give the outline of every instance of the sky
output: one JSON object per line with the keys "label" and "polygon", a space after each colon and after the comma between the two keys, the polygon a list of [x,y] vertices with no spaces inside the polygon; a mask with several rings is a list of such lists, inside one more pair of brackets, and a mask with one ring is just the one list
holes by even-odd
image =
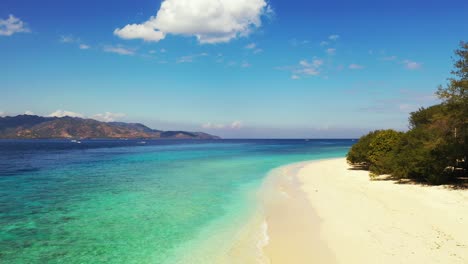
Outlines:
{"label": "sky", "polygon": [[468,41],[468,0],[428,1],[356,1],[320,0],[316,1],[242,0],[149,0],[81,1],[47,0],[42,1],[1,0],[0,8],[0,115],[34,114],[46,116],[76,116],[108,121],[141,122],[155,129],[202,131],[228,138],[352,138],[379,128],[407,129],[409,112],[440,102],[434,95],[438,85],[446,84],[453,62],[451,58],[460,41]]}

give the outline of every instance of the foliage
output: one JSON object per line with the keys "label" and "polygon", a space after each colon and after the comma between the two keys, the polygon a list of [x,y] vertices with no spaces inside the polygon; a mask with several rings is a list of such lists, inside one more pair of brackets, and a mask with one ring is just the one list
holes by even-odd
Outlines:
{"label": "foliage", "polygon": [[379,130],[371,132],[359,139],[359,140],[350,150],[347,155],[348,162],[352,164],[358,164],[370,169],[371,171],[379,174],[386,173],[388,170],[386,162],[384,162],[389,154],[400,139],[402,133],[390,129],[388,130]]}
{"label": "foliage", "polygon": [[468,140],[468,89],[468,42],[460,42],[460,48],[455,51],[456,58],[454,60],[454,70],[450,71],[453,77],[448,79],[449,82],[446,88],[440,86],[436,94],[443,100],[443,104],[447,109],[447,126],[454,135],[450,138],[451,150],[450,155],[457,159],[464,159],[466,162],[466,156],[468,152],[467,142]]}
{"label": "foliage", "polygon": [[409,131],[405,133],[397,132],[393,130],[380,130],[374,131],[360,138],[358,142],[351,148],[347,156],[347,160],[351,164],[364,166],[370,170],[371,175],[390,174],[394,177],[402,179],[404,178],[425,181],[431,184],[442,184],[448,182],[454,177],[453,168],[457,166],[457,161],[464,160],[466,174],[466,156],[468,152],[467,144],[468,106],[467,92],[468,84],[468,43],[461,41],[460,48],[454,52],[458,57],[454,62],[453,78],[449,78],[447,88],[439,87],[437,94],[443,103],[426,108],[421,108],[417,111],[410,114],[409,121]]}
{"label": "foliage", "polygon": [[378,131],[373,131],[375,132],[371,132],[366,135],[361,137],[357,143],[353,145],[347,155],[347,161],[351,164],[358,164],[363,166],[367,168],[371,165],[368,154],[370,143],[372,139]]}

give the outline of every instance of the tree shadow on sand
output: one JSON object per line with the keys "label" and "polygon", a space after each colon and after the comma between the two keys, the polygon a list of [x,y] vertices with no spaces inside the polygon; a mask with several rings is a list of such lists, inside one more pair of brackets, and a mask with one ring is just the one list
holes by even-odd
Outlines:
{"label": "tree shadow on sand", "polygon": [[[418,179],[403,179],[395,177],[391,175],[372,175],[368,170],[368,166],[358,164],[356,165],[350,165],[348,170],[353,171],[367,171],[369,175],[371,181],[391,181],[397,184],[408,184],[426,186],[435,186],[430,184],[424,178]],[[440,185],[452,190],[468,190],[468,175],[465,173],[460,173],[460,175],[453,177],[453,179],[446,183]]]}

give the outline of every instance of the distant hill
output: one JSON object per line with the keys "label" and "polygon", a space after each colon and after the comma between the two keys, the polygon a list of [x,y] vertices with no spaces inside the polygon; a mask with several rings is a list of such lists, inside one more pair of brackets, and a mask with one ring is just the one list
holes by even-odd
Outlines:
{"label": "distant hill", "polygon": [[175,139],[219,139],[219,137],[200,132],[172,131],[163,131],[150,128],[142,124],[138,123],[110,122],[103,122],[92,119],[86,119],[74,117],[44,117],[33,115],[20,115],[14,116],[0,117],[0,138],[20,139],[59,138],[128,138]]}

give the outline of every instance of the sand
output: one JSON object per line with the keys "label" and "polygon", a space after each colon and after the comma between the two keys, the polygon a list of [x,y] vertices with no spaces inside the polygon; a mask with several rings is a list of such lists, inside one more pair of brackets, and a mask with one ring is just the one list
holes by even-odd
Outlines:
{"label": "sand", "polygon": [[407,184],[397,184],[391,181],[371,181],[366,171],[350,170],[344,158],[289,165],[276,170],[266,182],[263,190],[265,217],[268,227],[269,243],[263,249],[270,263],[452,263],[468,263],[468,190],[452,190],[442,186],[426,186]]}

